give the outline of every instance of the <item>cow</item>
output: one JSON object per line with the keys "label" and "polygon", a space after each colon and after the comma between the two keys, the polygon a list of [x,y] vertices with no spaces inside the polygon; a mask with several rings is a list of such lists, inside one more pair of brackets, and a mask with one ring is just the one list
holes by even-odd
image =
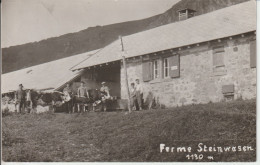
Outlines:
{"label": "cow", "polygon": [[[26,89],[25,92],[26,96],[25,97],[25,109],[28,113],[32,113],[37,112],[38,114],[38,110],[39,106],[43,107],[47,105],[52,105],[54,113],[55,112],[56,112],[58,107],[62,107],[64,102],[63,93],[54,91],[55,92],[49,93],[44,93],[44,92],[33,89]],[[11,97],[6,96],[1,109],[7,110],[15,112],[17,111],[16,107],[16,103],[14,99],[11,99]]]}
{"label": "cow", "polygon": [[40,104],[45,104],[49,105],[51,104],[53,108],[53,111],[56,112],[58,107],[62,107],[62,106],[64,102],[63,98],[63,94],[61,92],[55,91],[51,93],[42,93],[41,91],[40,96],[38,102]]}
{"label": "cow", "polygon": [[115,100],[117,100],[117,97],[109,96],[109,95],[107,96],[103,94],[100,90],[96,89],[91,89],[90,91],[89,89],[89,94],[92,101],[91,104],[93,111],[96,111],[96,109],[100,109],[99,110],[103,109],[105,111],[104,109],[104,104],[106,104],[105,106],[111,106],[112,102]]}
{"label": "cow", "polygon": [[64,95],[58,92],[53,92],[51,93],[41,93],[41,97],[40,97],[45,103],[49,104],[53,102],[62,101],[63,101],[62,96]]}
{"label": "cow", "polygon": [[95,102],[98,102],[96,101],[101,100],[101,92],[97,89],[90,89],[89,91],[88,89],[89,97],[90,98],[85,98],[83,97],[79,98],[78,96],[74,96],[72,99],[73,105],[73,111],[74,113],[77,107],[77,109],[78,113],[80,110],[79,105],[82,104],[84,105],[84,112],[86,111],[85,107],[87,106],[88,107],[88,111],[93,110],[94,112],[95,108],[95,105],[96,107]]}
{"label": "cow", "polygon": [[86,110],[86,106],[88,107],[88,111],[90,106],[90,105],[92,101],[92,100],[91,98],[83,97],[74,96],[73,99],[73,112],[75,112],[76,108],[77,105],[77,111],[79,112],[81,111],[80,106],[81,105],[83,105],[84,109],[83,110],[84,113]]}
{"label": "cow", "polygon": [[100,90],[96,89],[92,89],[88,91],[91,99],[92,100],[91,105],[92,110],[95,111],[98,104],[99,105],[101,102],[102,96]]}
{"label": "cow", "polygon": [[97,89],[91,89],[89,90],[88,91],[88,92],[90,96],[90,97],[92,100],[92,102],[94,102],[101,99],[101,92]]}

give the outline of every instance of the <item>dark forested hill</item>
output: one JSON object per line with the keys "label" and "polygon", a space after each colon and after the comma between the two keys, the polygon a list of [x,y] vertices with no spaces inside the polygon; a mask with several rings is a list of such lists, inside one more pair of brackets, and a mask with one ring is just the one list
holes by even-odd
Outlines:
{"label": "dark forested hill", "polygon": [[2,69],[3,73],[5,73],[17,70],[31,66],[74,55],[101,48],[107,45],[118,38],[119,34],[123,36],[146,30],[170,23],[174,22],[178,20],[178,15],[177,10],[185,8],[189,8],[193,9],[197,11],[196,15],[207,13],[215,10],[243,2],[247,1],[249,0],[181,0],[181,1],[172,6],[170,9],[163,13],[152,17],[140,20],[126,22],[102,26],[90,27],[84,30],[78,32],[66,34],[58,37],[51,38],[37,42],[29,43],[21,45],[13,46],[6,48],[2,48],[2,58],[3,62]]}

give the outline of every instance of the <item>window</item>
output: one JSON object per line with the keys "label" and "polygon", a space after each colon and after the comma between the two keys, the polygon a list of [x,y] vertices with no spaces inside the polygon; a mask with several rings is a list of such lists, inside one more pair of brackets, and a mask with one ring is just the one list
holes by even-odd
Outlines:
{"label": "window", "polygon": [[168,58],[164,58],[163,63],[164,74],[164,78],[168,78],[169,76],[169,59]]}
{"label": "window", "polygon": [[180,77],[180,58],[179,54],[171,56],[170,56],[166,58],[162,58],[154,60],[148,61],[144,61],[142,64],[142,70],[143,80],[144,82],[148,82],[157,79],[153,82],[158,82],[157,80],[159,80],[163,78],[176,78]]}
{"label": "window", "polygon": [[154,62],[153,60],[153,78],[155,79],[159,78],[159,60],[155,60]]}
{"label": "window", "polygon": [[218,67],[225,66],[224,61],[224,51],[225,53],[224,48],[224,46],[217,46],[219,47],[214,47],[213,50],[213,65],[214,67]]}

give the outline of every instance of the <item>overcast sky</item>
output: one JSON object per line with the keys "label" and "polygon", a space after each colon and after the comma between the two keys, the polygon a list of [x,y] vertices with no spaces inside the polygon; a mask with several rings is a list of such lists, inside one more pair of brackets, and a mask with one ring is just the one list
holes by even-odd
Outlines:
{"label": "overcast sky", "polygon": [[79,31],[91,26],[111,24],[121,22],[140,19],[148,17],[162,13],[180,0],[2,0],[2,47],[6,47],[37,41],[48,38],[62,35],[63,34]]}

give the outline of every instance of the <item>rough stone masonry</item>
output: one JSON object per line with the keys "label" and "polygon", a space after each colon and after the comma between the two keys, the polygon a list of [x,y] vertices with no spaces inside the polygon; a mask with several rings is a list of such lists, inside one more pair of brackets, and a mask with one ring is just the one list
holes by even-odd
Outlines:
{"label": "rough stone masonry", "polygon": [[[215,102],[219,102],[225,99],[222,90],[223,85],[234,85],[234,99],[242,98],[243,99],[249,99],[256,98],[256,68],[250,66],[250,41],[255,40],[255,34],[249,34],[244,36],[240,35],[220,40],[203,43],[183,49],[177,52],[180,56],[180,77],[176,78],[169,78],[165,79],[161,78],[147,82],[142,81],[143,74],[142,67],[142,59],[139,58],[127,61],[127,68],[129,83],[134,82],[136,78],[139,78],[143,85],[144,89],[144,100],[151,91],[156,100],[167,107],[181,106],[182,105]],[[224,66],[218,67],[213,67],[213,48],[217,46],[223,46],[224,50],[223,54]],[[126,99],[127,97],[123,67],[121,64],[121,98]],[[158,60],[162,57],[158,56]],[[161,66],[162,62],[158,65]]]}

